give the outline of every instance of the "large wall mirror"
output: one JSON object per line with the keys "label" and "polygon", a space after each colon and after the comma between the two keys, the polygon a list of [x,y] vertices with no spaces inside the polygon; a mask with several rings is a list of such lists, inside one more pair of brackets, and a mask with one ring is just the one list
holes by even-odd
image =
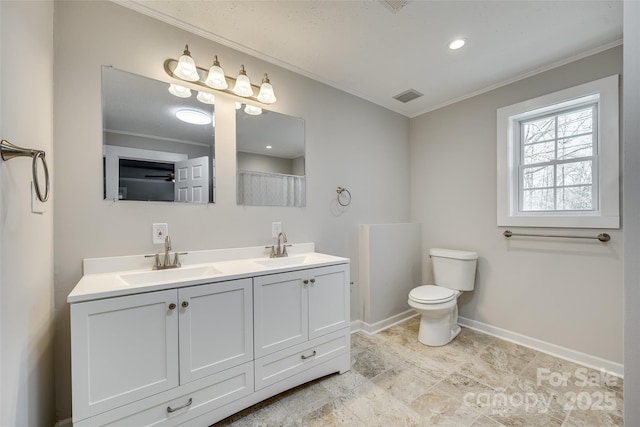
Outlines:
{"label": "large wall mirror", "polygon": [[111,200],[131,200],[200,203],[215,202],[215,122],[213,96],[209,93],[185,90],[179,87],[169,91],[170,84],[105,66],[102,70],[104,191],[104,198]]}
{"label": "large wall mirror", "polygon": [[266,206],[306,206],[305,157],[305,125],[303,119],[262,109],[254,106],[239,104],[236,113],[236,139],[238,178],[237,203],[241,205]]}

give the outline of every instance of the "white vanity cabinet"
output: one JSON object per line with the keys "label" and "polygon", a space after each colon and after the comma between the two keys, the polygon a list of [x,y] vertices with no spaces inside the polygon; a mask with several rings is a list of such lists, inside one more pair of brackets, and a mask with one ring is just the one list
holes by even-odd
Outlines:
{"label": "white vanity cabinet", "polygon": [[[199,407],[188,394],[182,395],[184,391],[195,392],[204,388],[197,385],[181,391],[180,386],[253,360],[253,338],[252,283],[251,278],[232,281],[83,302],[71,305],[72,375],[74,423],[88,419],[87,425],[106,425],[111,420],[108,411],[122,407],[126,408],[113,414],[116,419],[128,411],[141,412],[135,402],[154,395],[169,402],[153,414],[153,421],[167,420]],[[225,394],[234,393],[238,398],[253,391],[252,371],[228,388],[220,377],[219,392]],[[143,411],[139,425],[146,425]],[[101,414],[99,422],[89,418]]]}
{"label": "white vanity cabinet", "polygon": [[349,271],[348,264],[343,264],[263,276],[254,278],[254,334],[256,365],[255,376],[256,390],[261,389],[298,373],[316,364],[349,350],[350,342]]}
{"label": "white vanity cabinet", "polygon": [[[272,260],[259,258],[224,261],[242,251],[235,249],[227,253],[211,252],[212,257],[221,256],[223,261],[168,271],[114,269],[137,259],[127,258],[85,260],[85,275],[67,299],[71,304],[72,395],[74,427],[115,426],[209,426],[230,415],[288,389],[331,373],[348,371],[350,367],[349,259],[314,253],[313,246],[307,245],[312,251],[287,259]],[[248,253],[261,253],[264,247],[248,248]],[[179,277],[179,281],[166,283],[162,279]],[[138,284],[147,279],[150,284]]]}

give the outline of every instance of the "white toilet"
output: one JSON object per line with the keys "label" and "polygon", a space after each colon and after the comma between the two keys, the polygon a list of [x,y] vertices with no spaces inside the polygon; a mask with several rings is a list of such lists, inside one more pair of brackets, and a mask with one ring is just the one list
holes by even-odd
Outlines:
{"label": "white toilet", "polygon": [[418,340],[422,343],[429,346],[441,346],[449,343],[459,334],[457,298],[464,291],[470,291],[474,289],[476,269],[478,254],[474,252],[433,248],[429,252],[433,268],[434,285],[420,286],[410,290],[408,304],[421,315]]}

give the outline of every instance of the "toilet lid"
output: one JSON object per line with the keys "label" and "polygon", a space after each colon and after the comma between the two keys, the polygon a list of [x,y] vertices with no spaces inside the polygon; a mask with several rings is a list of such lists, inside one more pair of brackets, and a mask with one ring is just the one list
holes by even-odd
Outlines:
{"label": "toilet lid", "polygon": [[440,303],[448,302],[454,298],[456,294],[456,291],[440,286],[426,285],[415,288],[410,292],[409,297],[414,301],[427,304]]}

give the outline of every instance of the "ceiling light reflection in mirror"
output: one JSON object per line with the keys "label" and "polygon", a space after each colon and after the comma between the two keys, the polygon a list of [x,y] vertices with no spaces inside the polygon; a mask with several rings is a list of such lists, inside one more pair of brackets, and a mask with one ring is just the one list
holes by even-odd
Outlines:
{"label": "ceiling light reflection in mirror", "polygon": [[[203,102],[191,90],[181,91],[182,96],[176,96],[166,83],[105,66],[103,70],[103,145],[104,167],[104,198],[111,200],[130,200],[205,203],[215,201],[215,121],[213,104]],[[175,114],[186,109],[197,112],[201,124],[192,124],[179,120]],[[181,86],[173,85],[179,92]]]}

